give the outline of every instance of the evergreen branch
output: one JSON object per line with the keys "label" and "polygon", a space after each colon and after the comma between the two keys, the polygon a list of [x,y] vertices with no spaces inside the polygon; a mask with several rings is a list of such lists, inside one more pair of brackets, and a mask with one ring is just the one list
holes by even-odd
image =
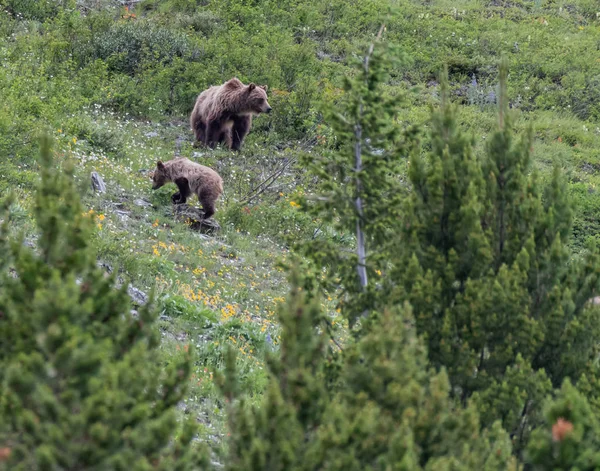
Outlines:
{"label": "evergreen branch", "polygon": [[333,326],[329,319],[324,318],[324,322],[326,323],[328,332],[330,337],[330,340],[338,347],[340,351],[343,351],[343,348],[335,338],[333,334]]}

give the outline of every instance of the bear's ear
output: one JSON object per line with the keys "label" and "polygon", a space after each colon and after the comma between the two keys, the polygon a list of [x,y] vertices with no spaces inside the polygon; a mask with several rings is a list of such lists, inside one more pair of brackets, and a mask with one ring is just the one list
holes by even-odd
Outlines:
{"label": "bear's ear", "polygon": [[160,161],[157,161],[157,168],[160,170],[164,170],[165,168],[165,167],[162,161],[158,160]]}
{"label": "bear's ear", "polygon": [[248,91],[250,92],[254,90],[256,86],[254,83],[250,83],[248,86]]}
{"label": "bear's ear", "polygon": [[260,88],[261,88],[266,92],[268,89],[268,85],[261,85]]}
{"label": "bear's ear", "polygon": [[227,85],[232,88],[236,88],[243,87],[243,83],[236,77],[234,77],[225,83]]}

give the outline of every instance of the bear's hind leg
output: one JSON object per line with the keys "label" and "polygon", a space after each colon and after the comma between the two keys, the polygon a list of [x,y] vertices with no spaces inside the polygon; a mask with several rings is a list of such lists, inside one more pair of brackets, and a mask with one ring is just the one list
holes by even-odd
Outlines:
{"label": "bear's hind leg", "polygon": [[213,194],[213,192],[207,189],[202,189],[199,193],[198,197],[203,209],[204,213],[204,219],[208,219],[214,215],[215,211],[215,203],[216,199]]}
{"label": "bear's hind leg", "polygon": [[228,149],[232,149],[232,136],[231,129],[225,129],[221,134],[219,140],[219,142],[224,144]]}
{"label": "bear's hind leg", "polygon": [[213,150],[220,141],[222,131],[221,128],[221,123],[217,122],[211,122],[207,125],[206,134],[206,144]]}

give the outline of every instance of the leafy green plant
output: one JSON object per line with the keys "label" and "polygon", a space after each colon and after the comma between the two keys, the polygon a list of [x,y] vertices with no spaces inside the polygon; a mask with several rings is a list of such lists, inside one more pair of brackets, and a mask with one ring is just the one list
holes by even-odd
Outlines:
{"label": "leafy green plant", "polygon": [[111,70],[132,74],[138,72],[142,67],[145,61],[150,61],[154,63],[167,64],[177,57],[189,57],[192,51],[192,47],[185,35],[168,29],[155,26],[147,22],[127,22],[114,24],[108,31],[99,34],[93,41],[93,51],[94,57],[102,59],[108,63]]}
{"label": "leafy green plant", "polygon": [[42,22],[57,15],[63,8],[74,8],[75,0],[46,1],[28,0],[3,0],[0,4],[4,8],[18,19],[36,20]]}

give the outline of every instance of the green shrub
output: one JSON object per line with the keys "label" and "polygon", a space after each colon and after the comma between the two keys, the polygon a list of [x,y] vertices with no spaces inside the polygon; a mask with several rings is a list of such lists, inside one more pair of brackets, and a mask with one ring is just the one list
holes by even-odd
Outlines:
{"label": "green shrub", "polygon": [[145,62],[151,62],[155,65],[163,65],[171,63],[174,58],[190,57],[193,47],[184,34],[162,27],[155,26],[147,21],[118,23],[113,25],[108,31],[101,33],[93,39],[92,48],[93,57],[105,60],[112,71],[121,72],[133,75],[140,70]]}
{"label": "green shrub", "polygon": [[201,10],[193,13],[179,14],[176,16],[175,23],[178,27],[184,30],[192,30],[203,35],[205,37],[209,37],[222,30],[223,26],[221,18],[216,14],[210,11]]}
{"label": "green shrub", "polygon": [[96,122],[89,118],[80,117],[69,119],[65,124],[65,132],[77,137],[77,139],[85,141],[93,148],[103,151],[109,155],[122,157],[124,153],[124,147],[123,136],[119,133],[107,128],[106,125]]}
{"label": "green shrub", "polygon": [[54,17],[61,11],[66,8],[74,8],[75,4],[75,0],[1,0],[0,6],[4,7],[17,19],[36,20],[42,22],[47,19]]}

